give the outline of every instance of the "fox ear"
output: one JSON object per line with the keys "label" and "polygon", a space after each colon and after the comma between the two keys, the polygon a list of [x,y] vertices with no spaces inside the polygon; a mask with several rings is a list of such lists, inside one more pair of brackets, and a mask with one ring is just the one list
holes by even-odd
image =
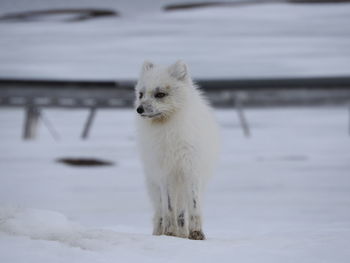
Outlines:
{"label": "fox ear", "polygon": [[152,62],[148,61],[144,61],[142,68],[142,72],[144,72],[149,70],[153,68],[154,66],[154,64]]}
{"label": "fox ear", "polygon": [[188,68],[185,62],[181,60],[179,60],[174,64],[169,67],[168,70],[171,76],[179,80],[183,80],[187,79],[188,75]]}

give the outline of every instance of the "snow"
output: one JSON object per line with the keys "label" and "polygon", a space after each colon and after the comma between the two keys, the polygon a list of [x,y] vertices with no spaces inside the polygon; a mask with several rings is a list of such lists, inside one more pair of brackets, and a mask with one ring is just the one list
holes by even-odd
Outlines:
{"label": "snow", "polygon": [[[216,110],[216,115],[221,127],[221,135],[223,143],[221,160],[216,173],[209,184],[205,205],[204,228],[208,241],[196,241],[165,236],[155,237],[151,235],[151,208],[145,189],[142,172],[135,143],[133,110],[103,110],[99,111],[89,139],[85,142],[77,139],[88,112],[80,110],[45,110],[43,114],[53,122],[60,135],[60,141],[53,141],[45,127],[40,127],[40,136],[36,141],[24,142],[20,139],[23,113],[20,109],[1,109],[0,114],[0,262],[168,262],[308,262],[348,262],[350,251],[348,247],[350,239],[350,149],[348,129],[348,110],[344,107],[317,107],[313,108],[293,108],[247,109],[246,114],[252,130],[252,137],[245,139],[238,124],[237,113],[233,110]],[[114,162],[114,166],[83,168],[66,166],[54,160],[63,157],[93,157]]]}
{"label": "snow", "polygon": [[161,7],[169,3],[175,3],[181,1],[156,1],[149,5],[142,1],[103,1],[99,2],[63,1],[32,1],[30,6],[27,1],[1,1],[0,6],[2,13],[19,10],[71,7],[97,7],[121,10],[122,16],[118,18],[97,19],[83,22],[67,23],[55,21],[19,22],[0,22],[0,78],[97,79],[111,80],[116,79],[136,79],[143,60],[148,59],[159,63],[168,64],[182,58],[188,62],[195,78],[236,78],[330,76],[350,75],[350,3],[326,4],[301,4],[275,3],[248,5],[237,7],[208,8],[175,12],[161,12]]}

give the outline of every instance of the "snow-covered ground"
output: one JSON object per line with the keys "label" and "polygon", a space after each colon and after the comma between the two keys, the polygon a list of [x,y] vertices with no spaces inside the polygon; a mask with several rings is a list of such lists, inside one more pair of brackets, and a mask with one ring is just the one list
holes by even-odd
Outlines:
{"label": "snow-covered ground", "polygon": [[[350,257],[350,137],[348,133],[348,113],[345,107],[317,108],[248,109],[246,113],[252,128],[252,138],[244,138],[238,124],[236,112],[232,110],[217,110],[216,114],[221,127],[223,145],[222,156],[216,176],[212,178],[206,197],[204,229],[209,240],[204,241],[194,241],[170,237],[151,237],[151,210],[145,190],[141,166],[137,156],[133,121],[134,115],[132,110],[99,111],[89,141],[77,140],[87,113],[83,111],[45,110],[45,114],[55,125],[61,136],[60,141],[55,142],[44,128],[40,126],[40,137],[34,142],[24,142],[20,140],[23,112],[16,109],[0,109],[0,262],[95,262],[282,262],[329,263],[348,262]],[[72,168],[56,162],[60,157],[93,157],[113,161],[115,166],[88,168]]]}
{"label": "snow-covered ground", "polygon": [[350,3],[326,4],[301,4],[275,3],[201,9],[173,12],[162,12],[160,8],[169,3],[186,2],[177,0],[155,1],[114,1],[110,0],[96,1],[51,1],[39,0],[33,1],[5,0],[0,2],[0,14],[17,11],[56,8],[89,7],[114,9],[121,12],[121,17],[113,17],[82,22],[68,23],[53,20],[32,22],[0,22],[0,77],[26,78],[93,79],[136,79],[142,60],[149,59],[165,65],[181,58],[188,62],[195,78],[242,78],[275,77],[329,76],[350,75]]}

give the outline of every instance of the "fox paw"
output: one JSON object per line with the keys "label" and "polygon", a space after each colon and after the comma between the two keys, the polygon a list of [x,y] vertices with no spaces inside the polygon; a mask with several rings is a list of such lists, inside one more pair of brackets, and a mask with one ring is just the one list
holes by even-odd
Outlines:
{"label": "fox paw", "polygon": [[152,234],[156,236],[159,236],[163,234],[161,229],[157,229],[155,230],[154,230]]}
{"label": "fox paw", "polygon": [[198,231],[190,231],[189,238],[189,239],[194,240],[204,240],[206,239],[204,233],[200,230]]}
{"label": "fox paw", "polygon": [[176,236],[175,233],[168,231],[167,230],[164,234],[164,235],[169,236]]}

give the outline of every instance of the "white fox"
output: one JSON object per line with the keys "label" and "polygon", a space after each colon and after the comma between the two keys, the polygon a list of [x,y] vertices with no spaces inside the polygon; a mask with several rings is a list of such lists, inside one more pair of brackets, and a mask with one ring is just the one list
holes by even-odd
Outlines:
{"label": "white fox", "polygon": [[193,83],[189,74],[187,65],[183,62],[179,61],[168,67],[159,66],[146,61],[143,65],[139,80],[135,88],[136,94],[136,100],[135,104],[138,115],[137,121],[139,144],[149,193],[155,210],[153,234],[174,236],[198,240],[204,240],[205,236],[202,230],[202,193],[206,180],[212,174],[218,151],[218,128],[207,102]]}

